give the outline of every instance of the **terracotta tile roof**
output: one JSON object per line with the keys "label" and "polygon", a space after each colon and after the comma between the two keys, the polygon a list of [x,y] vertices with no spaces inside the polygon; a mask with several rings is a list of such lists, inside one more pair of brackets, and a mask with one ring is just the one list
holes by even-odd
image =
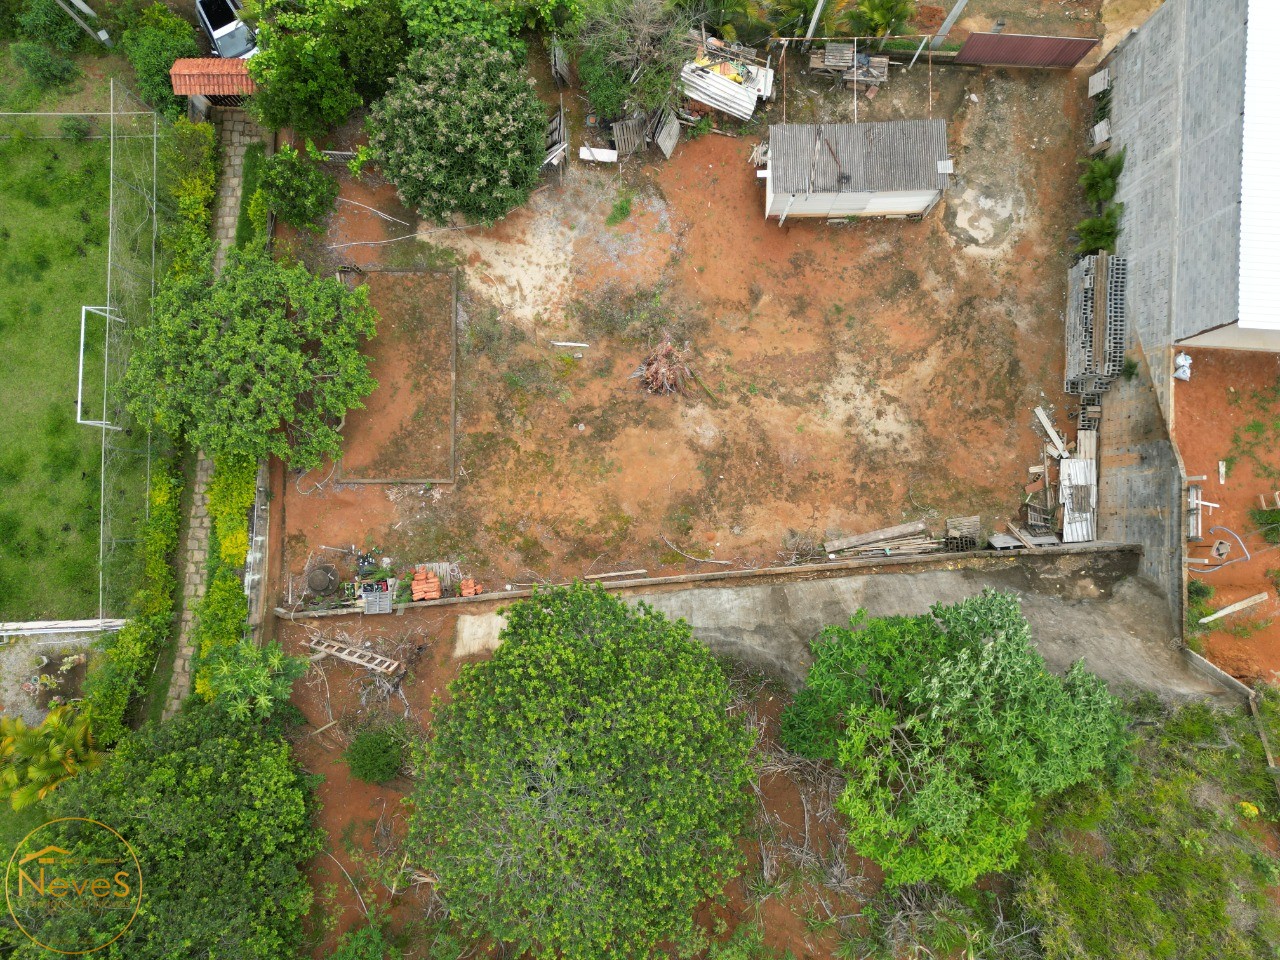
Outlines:
{"label": "terracotta tile roof", "polygon": [[199,94],[209,96],[246,95],[255,93],[256,86],[248,72],[246,59],[204,58],[186,58],[175,60],[170,72],[174,93],[178,95],[188,95]]}

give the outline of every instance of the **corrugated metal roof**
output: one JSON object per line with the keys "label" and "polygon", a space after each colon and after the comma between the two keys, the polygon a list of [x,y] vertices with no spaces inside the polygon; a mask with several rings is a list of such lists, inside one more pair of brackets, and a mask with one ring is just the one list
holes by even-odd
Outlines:
{"label": "corrugated metal roof", "polygon": [[687,63],[681,71],[681,84],[686,95],[694,100],[744,121],[750,120],[755,110],[758,94],[756,89],[736,82],[694,63]]}
{"label": "corrugated metal roof", "polygon": [[1051,67],[1072,68],[1097,45],[1098,40],[1093,38],[1058,37],[1010,34],[971,33],[956,58],[956,63],[1036,67]]}
{"label": "corrugated metal roof", "polygon": [[1239,327],[1249,329],[1280,330],[1280,272],[1275,265],[1280,261],[1280,190],[1276,189],[1280,171],[1280,72],[1269,62],[1280,42],[1280,5],[1273,0],[1249,0],[1245,65],[1239,273]]}
{"label": "corrugated metal roof", "polygon": [[769,127],[769,168],[773,191],[780,193],[829,193],[928,190],[947,189],[949,174],[940,171],[938,164],[948,158],[946,122],[940,119],[848,124],[782,124]]}
{"label": "corrugated metal roof", "polygon": [[174,93],[178,95],[232,96],[253,94],[257,87],[248,72],[248,63],[244,59],[210,57],[206,58],[182,58],[173,62],[170,72]]}

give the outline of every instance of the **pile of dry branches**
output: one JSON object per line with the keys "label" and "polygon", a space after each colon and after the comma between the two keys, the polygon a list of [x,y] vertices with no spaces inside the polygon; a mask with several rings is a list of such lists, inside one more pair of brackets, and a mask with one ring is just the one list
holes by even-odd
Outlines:
{"label": "pile of dry branches", "polygon": [[693,377],[687,361],[687,350],[677,347],[668,334],[664,335],[662,340],[642,363],[639,372],[640,377],[646,389],[651,393],[664,394],[683,392],[687,384]]}

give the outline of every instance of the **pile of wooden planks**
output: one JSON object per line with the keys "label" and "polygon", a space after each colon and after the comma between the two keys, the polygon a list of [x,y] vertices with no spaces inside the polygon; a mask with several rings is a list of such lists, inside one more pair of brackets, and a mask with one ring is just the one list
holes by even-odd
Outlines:
{"label": "pile of wooden planks", "polygon": [[924,521],[914,521],[853,536],[835,539],[824,544],[824,549],[830,558],[868,558],[901,555],[915,555],[941,551],[944,547],[944,542],[931,537]]}
{"label": "pile of wooden planks", "polygon": [[442,586],[438,575],[424,564],[416,566],[412,584],[412,599],[416,602],[420,601],[440,599],[442,595]]}

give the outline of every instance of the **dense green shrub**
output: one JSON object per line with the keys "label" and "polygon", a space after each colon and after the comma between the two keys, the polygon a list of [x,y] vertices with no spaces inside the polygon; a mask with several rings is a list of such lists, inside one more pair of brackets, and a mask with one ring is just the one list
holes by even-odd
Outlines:
{"label": "dense green shrub", "polygon": [[719,666],[683,620],[673,622],[641,603],[636,609],[599,589],[577,585],[539,593],[510,607],[501,645],[491,661],[467,665],[450,688],[452,699],[437,714],[415,797],[408,846],[417,863],[429,864],[462,931],[477,940],[489,938],[540,958],[650,957],[661,940],[678,941],[691,933],[694,909],[719,890],[741,859],[735,842],[745,817],[751,735],[728,712],[731,691]]}
{"label": "dense green shrub", "polygon": [[630,79],[625,69],[605,62],[602,53],[597,50],[585,50],[578,56],[577,67],[578,76],[593,109],[605,120],[620,118],[623,114],[631,87]]}
{"label": "dense green shrub", "polygon": [[363,729],[356,734],[343,756],[350,768],[352,776],[365,782],[378,784],[386,782],[397,775],[403,761],[403,746],[393,730],[387,727]]}
{"label": "dense green shrub", "polygon": [[388,180],[395,184],[403,201],[426,217],[442,223],[459,216],[470,222],[490,223],[526,201],[538,177],[543,158],[547,114],[531,82],[513,54],[474,42],[444,41],[411,54],[389,92],[372,108],[370,145]]}
{"label": "dense green shrub", "polygon": [[336,427],[349,409],[358,406],[377,384],[369,374],[361,344],[375,333],[376,314],[369,304],[367,288],[348,289],[339,279],[314,277],[303,265],[274,261],[265,250],[232,250],[222,271],[216,277],[207,258],[190,273],[169,277],[156,296],[150,335],[135,346],[125,378],[135,416],[182,434],[216,461],[227,457],[257,461],[275,454],[296,468],[310,469],[342,448]]}
{"label": "dense green shrub", "polygon": [[142,10],[132,26],[124,32],[120,44],[121,50],[133,66],[137,76],[138,91],[145,100],[163,113],[176,117],[182,109],[182,100],[173,94],[170,70],[176,59],[187,57],[198,57],[200,53],[193,26],[161,3],[156,3]]}
{"label": "dense green shrub", "polygon": [[343,121],[353,109],[382,95],[406,54],[408,32],[399,0],[265,0],[258,6],[259,52],[250,63],[250,69],[260,87],[253,101],[257,114],[272,127],[290,127],[305,136],[317,137]]}
{"label": "dense green shrub", "polygon": [[255,501],[258,465],[253,460],[232,456],[223,456],[215,462],[214,471],[208,487],[208,511],[219,548],[221,562],[234,567],[243,567],[249,546],[248,537],[248,515]]}
{"label": "dense green shrub", "polygon": [[853,36],[882,38],[907,33],[909,24],[916,14],[915,0],[857,0],[843,9],[840,21],[842,28]]}
{"label": "dense green shrub", "polygon": [[656,0],[601,0],[587,7],[576,32],[580,80],[591,104],[606,120],[621,117],[627,103],[650,110],[663,106],[670,100],[680,69],[688,59],[687,33],[695,21],[686,9]]}
{"label": "dense green shrub", "polygon": [[95,659],[86,679],[84,693],[85,705],[92,717],[95,736],[100,744],[108,746],[120,740],[127,731],[126,720],[131,702],[142,693],[154,667],[157,654],[163,648],[173,626],[173,614],[177,581],[172,571],[171,558],[177,547],[181,515],[180,505],[181,479],[164,467],[152,472],[149,514],[143,529],[140,545],[142,557],[142,585],[131,602],[128,621],[119,632],[104,635],[101,655]]}
{"label": "dense green shrub", "polygon": [[337,181],[329,175],[311,154],[314,148],[308,140],[306,154],[286,144],[266,161],[262,177],[262,189],[269,208],[278,218],[289,225],[317,232],[322,231],[324,219],[333,208],[339,189]]}
{"label": "dense green shrub", "polygon": [[787,747],[816,759],[835,759],[848,781],[836,807],[850,819],[849,840],[855,850],[878,861],[892,886],[938,880],[956,891],[971,886],[981,874],[1014,866],[1036,803],[1091,776],[1123,774],[1126,738],[1122,715],[1100,680],[1076,663],[1064,678],[1051,674],[1030,644],[1030,633],[1015,596],[988,592],[952,606],[934,606],[930,616],[854,619],[850,629],[828,627],[814,646],[815,662],[802,692],[783,715],[782,738]]}
{"label": "dense green shrub", "polygon": [[1079,239],[1076,249],[1077,253],[1085,255],[1096,253],[1103,250],[1113,253],[1121,230],[1119,219],[1123,212],[1124,204],[1114,203],[1107,205],[1099,215],[1082,220],[1076,228]]}
{"label": "dense green shrub", "polygon": [[78,68],[70,59],[36,42],[18,42],[10,45],[10,52],[15,64],[23,70],[31,82],[42,89],[49,89],[68,83],[78,75]]}
{"label": "dense green shrub", "polygon": [[249,60],[249,71],[259,88],[251,100],[251,108],[260,121],[273,129],[289,128],[307,137],[318,137],[340,124],[362,103],[353,73],[344,65],[341,51],[332,37],[303,30],[293,31],[270,18],[259,22],[257,54]]}
{"label": "dense green shrub", "polygon": [[388,942],[382,923],[372,921],[366,926],[350,930],[342,936],[335,951],[328,960],[401,960],[402,952]]}
{"label": "dense green shrub", "polygon": [[20,26],[19,15],[23,8],[22,0],[0,0],[0,39],[13,39],[20,36]]}
{"label": "dense green shrub", "polygon": [[1078,180],[1083,189],[1086,200],[1095,204],[1102,204],[1111,201],[1115,195],[1119,178],[1124,168],[1125,151],[1121,150],[1113,155],[1104,155],[1080,161],[1087,168]]}
{"label": "dense green shrub", "polygon": [[180,118],[167,128],[159,153],[161,182],[165,184],[170,204],[177,212],[177,217],[166,221],[161,231],[161,247],[169,264],[167,282],[172,277],[192,275],[212,263],[213,241],[210,234],[213,202],[216,196],[217,165],[216,136],[211,123],[196,123]]}
{"label": "dense green shrub", "polygon": [[56,49],[66,53],[75,51],[87,37],[73,19],[52,0],[25,0],[17,17],[20,33],[31,41],[49,45]]}
{"label": "dense green shrub", "polygon": [[516,34],[522,22],[518,4],[501,4],[488,0],[400,0],[410,34],[418,41],[417,48],[432,47],[439,41],[470,41],[493,48],[523,53],[524,46]]}
{"label": "dense green shrub", "polygon": [[59,131],[61,135],[74,142],[83,142],[89,137],[93,129],[92,123],[84,117],[75,115],[66,117],[59,122]]}
{"label": "dense green shrub", "polygon": [[[120,829],[139,859],[145,889],[142,909],[121,939],[106,953],[131,960],[168,960],[176,955],[266,960],[294,955],[302,937],[301,920],[311,906],[312,894],[302,867],[321,847],[321,834],[312,823],[311,786],[279,733],[232,720],[219,710],[190,706],[173,719],[127,736],[98,770],[65,783],[51,799],[49,817],[88,817]],[[77,942],[76,925],[94,923],[93,911],[62,910],[47,917],[48,942]],[[78,850],[87,857],[109,852],[96,845],[108,834],[95,830]],[[26,941],[13,954],[23,960],[47,959],[49,952]],[[57,828],[71,832],[74,823]]]}

